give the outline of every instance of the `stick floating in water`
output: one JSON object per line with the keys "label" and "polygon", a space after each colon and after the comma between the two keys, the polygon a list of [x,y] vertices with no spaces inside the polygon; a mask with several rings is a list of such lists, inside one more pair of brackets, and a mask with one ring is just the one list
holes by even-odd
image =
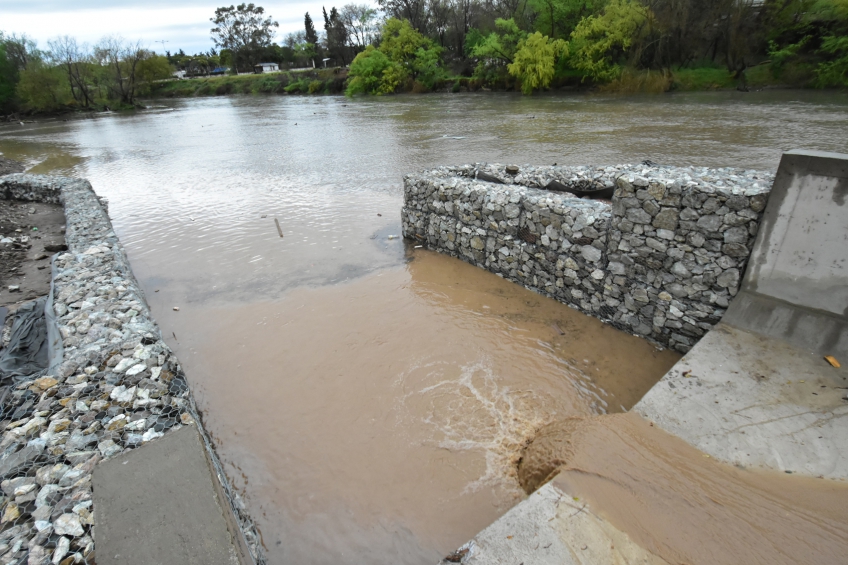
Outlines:
{"label": "stick floating in water", "polygon": [[280,224],[277,218],[274,218],[274,221],[276,225],[276,227],[280,237],[282,238],[284,237],[283,232],[281,228]]}

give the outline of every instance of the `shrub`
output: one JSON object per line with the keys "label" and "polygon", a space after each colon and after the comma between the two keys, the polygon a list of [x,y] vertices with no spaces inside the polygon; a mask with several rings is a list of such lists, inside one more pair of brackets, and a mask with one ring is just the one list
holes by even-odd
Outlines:
{"label": "shrub", "polygon": [[232,83],[225,83],[218,86],[215,90],[215,95],[227,95],[232,93],[234,89]]}
{"label": "shrub", "polygon": [[399,64],[390,60],[384,53],[372,46],[368,46],[364,51],[357,55],[351,64],[349,75],[351,79],[345,93],[349,96],[360,94],[386,94],[394,92],[405,79],[407,73]]}

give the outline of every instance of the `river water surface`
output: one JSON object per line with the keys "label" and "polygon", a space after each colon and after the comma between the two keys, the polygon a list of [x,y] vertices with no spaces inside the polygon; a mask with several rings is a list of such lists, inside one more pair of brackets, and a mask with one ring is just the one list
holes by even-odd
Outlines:
{"label": "river water surface", "polygon": [[476,268],[388,237],[399,234],[403,174],[438,165],[483,161],[523,164],[613,164],[649,160],[669,164],[775,169],[782,151],[793,147],[848,152],[848,96],[821,92],[679,94],[647,97],[468,95],[405,96],[351,100],[333,97],[236,97],[154,102],[146,112],[0,126],[0,152],[39,171],[85,177],[110,201],[110,215],[162,330],[181,360],[224,463],[259,526],[270,563],[433,563],[462,543],[525,496],[516,481],[515,463],[537,428],[557,419],[627,411],[679,357]]}

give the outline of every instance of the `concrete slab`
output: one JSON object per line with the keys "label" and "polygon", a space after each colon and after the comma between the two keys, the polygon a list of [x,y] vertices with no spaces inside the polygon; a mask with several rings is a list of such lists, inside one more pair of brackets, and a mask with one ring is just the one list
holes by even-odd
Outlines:
{"label": "concrete slab", "polygon": [[648,552],[636,544],[624,533],[614,527],[586,504],[576,501],[553,483],[548,483],[481,532],[459,550],[454,559],[466,565],[500,565],[504,564],[547,565],[587,565],[614,564],[667,565],[666,561]]}
{"label": "concrete slab", "polygon": [[728,324],[785,340],[825,355],[837,355],[848,350],[848,229],[848,155],[795,150],[783,155],[743,280],[740,293],[731,304],[723,320]]}
{"label": "concrete slab", "polygon": [[654,386],[632,410],[706,453],[723,461],[744,466],[755,466],[830,478],[848,478],[848,376],[848,367],[834,368],[818,354],[781,341],[720,323],[710,332]]}
{"label": "concrete slab", "polygon": [[99,464],[93,472],[93,491],[95,514],[94,532],[98,564],[103,565],[239,565],[238,542],[228,528],[227,514],[230,510],[215,484],[200,436],[195,426],[186,426],[151,443]]}

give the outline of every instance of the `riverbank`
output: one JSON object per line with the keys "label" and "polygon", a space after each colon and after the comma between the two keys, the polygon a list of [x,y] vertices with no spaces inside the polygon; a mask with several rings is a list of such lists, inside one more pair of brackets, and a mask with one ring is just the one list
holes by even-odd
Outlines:
{"label": "riverbank", "polygon": [[183,427],[194,426],[201,434],[205,455],[223,490],[224,513],[232,512],[240,530],[233,544],[243,543],[255,563],[263,560],[257,532],[228,484],[200,418],[181,366],[162,337],[115,234],[104,205],[86,181],[70,178],[17,174],[0,178],[0,190],[8,200],[64,204],[67,251],[54,256],[51,292],[35,306],[45,308],[46,332],[47,368],[33,373],[3,373],[0,454],[0,478],[3,488],[0,546],[7,563],[64,563],[95,562],[94,528],[102,528],[103,512],[94,504],[92,475],[102,462],[169,435]]}
{"label": "riverbank", "polygon": [[[333,68],[304,71],[232,76],[226,75],[161,81],[151,86],[149,96],[153,98],[169,98],[217,96],[236,94],[343,94],[348,82],[348,68]],[[625,72],[620,79],[606,84],[584,81],[579,75],[555,77],[550,92],[596,91],[610,93],[735,90],[739,88],[741,82],[724,68],[695,68],[670,71],[651,71]],[[458,76],[436,81],[432,89],[424,89],[420,83],[412,81],[398,93],[454,92],[510,92],[519,91],[513,81],[488,82],[478,78]],[[754,90],[765,88],[802,88],[787,84],[773,77],[768,65],[760,65],[747,70],[745,88]]]}

